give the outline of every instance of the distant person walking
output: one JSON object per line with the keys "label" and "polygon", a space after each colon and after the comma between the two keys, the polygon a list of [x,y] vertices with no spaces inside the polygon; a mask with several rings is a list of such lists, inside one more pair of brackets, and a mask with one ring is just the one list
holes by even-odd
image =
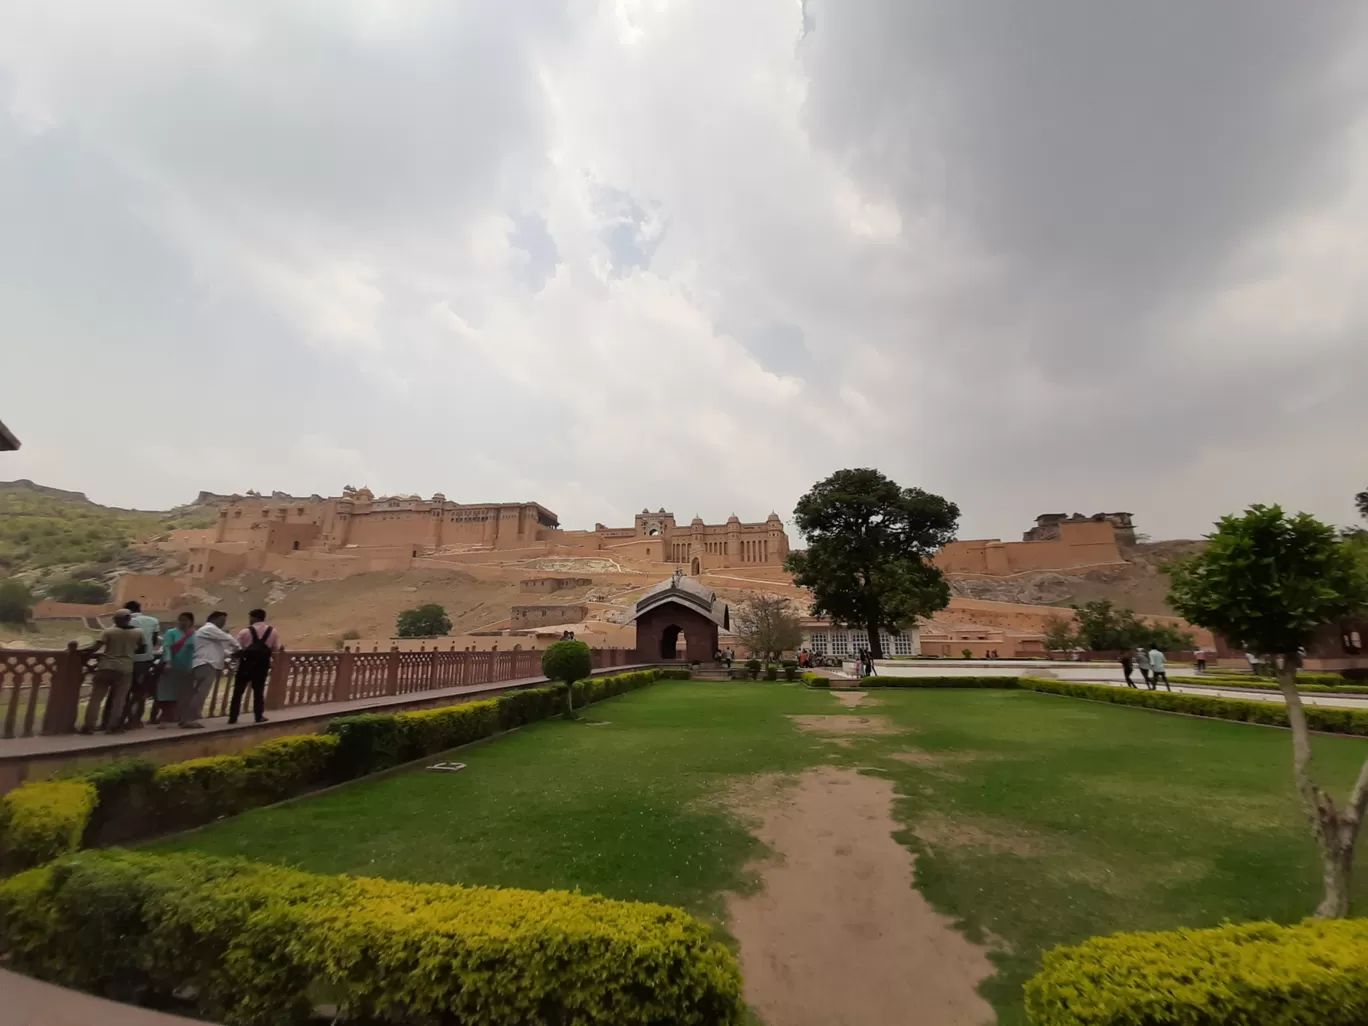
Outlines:
{"label": "distant person walking", "polygon": [[1157,690],[1157,686],[1161,677],[1168,691],[1172,690],[1167,677],[1165,657],[1162,651],[1156,647],[1152,647],[1148,654],[1153,683],[1152,688]]}
{"label": "distant person walking", "polygon": [[241,648],[235,638],[222,629],[228,616],[224,611],[214,611],[195,633],[195,644],[190,685],[185,694],[177,699],[178,722],[181,728],[197,729],[203,726],[200,720],[202,704],[206,695],[223,670],[229,657]]}
{"label": "distant person walking", "polygon": [[1151,669],[1149,657],[1147,652],[1143,646],[1138,646],[1135,650],[1135,664],[1141,675],[1145,685],[1148,689],[1153,690],[1154,686],[1151,682]]}
{"label": "distant person walking", "polygon": [[1128,651],[1124,650],[1120,653],[1119,659],[1127,687],[1136,688],[1132,678],[1134,663],[1132,655]]}
{"label": "distant person walking", "polygon": [[1194,660],[1197,673],[1204,673],[1206,669],[1206,652],[1200,646],[1194,649]]}
{"label": "distant person walking", "polygon": [[107,723],[106,730],[110,733],[117,733],[123,730],[125,708],[132,683],[133,657],[144,642],[143,632],[131,625],[131,614],[125,609],[116,612],[113,617],[114,625],[104,630],[99,639],[86,649],[87,653],[101,652],[101,656],[94,674],[91,693],[79,733],[88,734],[93,732],[101,716],[101,708],[108,699]]}
{"label": "distant person walking", "polygon": [[255,722],[260,723],[268,721],[264,715],[266,686],[273,654],[281,648],[278,634],[266,621],[264,609],[254,609],[249,612],[249,626],[239,631],[236,640],[241,649],[230,707],[228,723],[237,724],[244,690],[250,685],[253,695],[253,710]]}
{"label": "distant person walking", "polygon": [[167,631],[163,639],[161,672],[157,679],[155,697],[149,721],[165,728],[176,714],[178,700],[192,692],[195,643],[194,614],[184,611],[178,616],[177,626]]}
{"label": "distant person walking", "polygon": [[144,644],[140,651],[133,656],[132,682],[128,700],[125,722],[129,728],[139,728],[143,726],[144,707],[155,685],[159,655],[158,648],[161,637],[161,622],[156,618],[142,613],[140,602],[130,599],[124,607],[130,614],[131,625],[143,632]]}

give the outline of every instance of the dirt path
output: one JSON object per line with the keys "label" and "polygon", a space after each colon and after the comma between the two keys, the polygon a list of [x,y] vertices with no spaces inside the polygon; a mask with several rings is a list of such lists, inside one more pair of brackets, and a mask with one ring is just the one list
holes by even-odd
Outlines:
{"label": "dirt path", "polygon": [[770,847],[774,855],[759,867],[763,889],[750,896],[732,896],[727,903],[733,932],[738,939],[746,998],[769,1026],[974,1026],[995,1021],[993,1011],[974,989],[993,969],[984,949],[971,944],[912,887],[912,855],[893,839],[892,783],[831,766],[806,772],[780,788],[750,788],[745,811],[761,819],[755,834]]}

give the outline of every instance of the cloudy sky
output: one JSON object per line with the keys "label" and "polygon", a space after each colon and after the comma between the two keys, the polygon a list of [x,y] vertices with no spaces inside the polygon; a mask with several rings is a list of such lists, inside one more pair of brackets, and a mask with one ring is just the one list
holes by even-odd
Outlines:
{"label": "cloudy sky", "polygon": [[574,527],[626,523],[643,505],[711,519],[783,515],[812,482],[839,467],[871,465],[959,502],[963,536],[1016,536],[1039,511],[1129,510],[1154,537],[1190,536],[1250,501],[1276,501],[1347,523],[1368,462],[1368,4],[1208,0],[807,0],[0,0],[0,417],[25,444],[0,458],[0,478],[28,477],[115,504],[165,508],[207,489],[336,493],[345,484],[473,501],[537,499]]}

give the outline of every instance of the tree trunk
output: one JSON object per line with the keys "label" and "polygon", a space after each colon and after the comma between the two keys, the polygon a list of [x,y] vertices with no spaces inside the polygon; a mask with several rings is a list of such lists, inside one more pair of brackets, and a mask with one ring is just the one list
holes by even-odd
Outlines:
{"label": "tree trunk", "polygon": [[884,658],[881,643],[881,634],[877,621],[869,624],[866,629],[868,637],[870,654],[872,659],[880,659]]}
{"label": "tree trunk", "polygon": [[1324,894],[1315,916],[1322,918],[1339,918],[1348,915],[1353,860],[1358,832],[1368,799],[1368,760],[1362,767],[1346,807],[1339,811],[1332,797],[1316,785],[1311,773],[1312,754],[1308,727],[1300,695],[1296,687],[1296,674],[1301,660],[1295,656],[1286,656],[1276,670],[1279,687],[1283,694],[1293,737],[1294,777],[1300,800],[1322,857]]}
{"label": "tree trunk", "polygon": [[575,712],[573,704],[573,682],[566,685],[567,689],[566,706],[564,715],[564,719],[571,720],[575,719]]}

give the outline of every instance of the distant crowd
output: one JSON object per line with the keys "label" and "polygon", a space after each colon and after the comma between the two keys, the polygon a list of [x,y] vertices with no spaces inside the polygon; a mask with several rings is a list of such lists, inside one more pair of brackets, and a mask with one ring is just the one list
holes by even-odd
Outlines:
{"label": "distant crowd", "polygon": [[197,627],[193,613],[180,613],[176,626],[163,632],[161,621],[142,612],[140,603],[131,600],[113,616],[114,623],[84,652],[100,654],[80,732],[88,735],[98,728],[112,734],[149,725],[166,727],[175,722],[181,729],[200,729],[203,704],[215,682],[227,668],[233,671],[233,686],[229,710],[229,724],[237,723],[243,698],[250,687],[255,721],[265,722],[265,689],[273,655],[284,647],[262,608],[249,611],[249,624],[233,634],[226,630],[227,613],[214,611]]}

